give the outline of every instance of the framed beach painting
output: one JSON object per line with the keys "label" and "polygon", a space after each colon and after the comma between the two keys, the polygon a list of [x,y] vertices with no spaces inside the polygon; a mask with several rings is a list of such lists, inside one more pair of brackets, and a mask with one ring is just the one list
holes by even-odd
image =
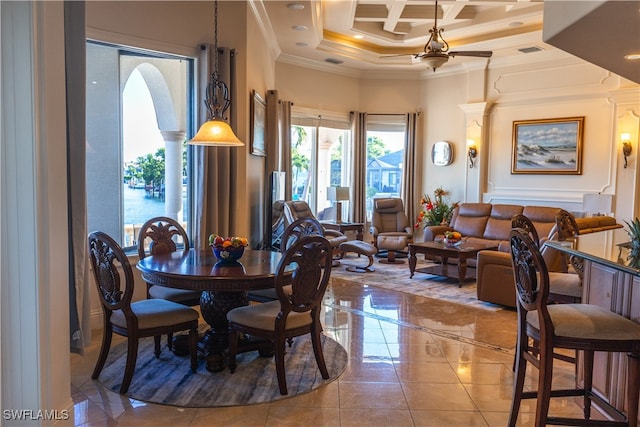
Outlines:
{"label": "framed beach painting", "polygon": [[572,174],[577,175],[581,174],[584,117],[576,117],[536,120],[513,121],[512,174]]}
{"label": "framed beach painting", "polygon": [[251,149],[250,153],[259,156],[266,156],[265,132],[266,114],[266,106],[265,102],[259,94],[254,90],[251,97]]}

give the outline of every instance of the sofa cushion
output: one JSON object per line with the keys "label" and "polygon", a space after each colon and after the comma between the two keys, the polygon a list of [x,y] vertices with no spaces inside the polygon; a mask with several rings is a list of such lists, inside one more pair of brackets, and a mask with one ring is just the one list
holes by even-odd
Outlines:
{"label": "sofa cushion", "polygon": [[509,240],[511,228],[511,220],[514,215],[521,214],[523,210],[523,206],[517,205],[495,204],[492,208],[491,214],[487,222],[484,232],[484,239],[501,240]]}
{"label": "sofa cushion", "polygon": [[526,206],[523,210],[523,215],[527,216],[533,223],[540,239],[544,241],[551,236],[551,234],[554,230],[556,223],[556,215],[560,210],[560,208],[539,206]]}
{"label": "sofa cushion", "polygon": [[454,211],[450,225],[455,230],[459,232],[464,236],[483,237],[487,221],[491,212],[492,206],[491,204],[483,203],[462,203]]}

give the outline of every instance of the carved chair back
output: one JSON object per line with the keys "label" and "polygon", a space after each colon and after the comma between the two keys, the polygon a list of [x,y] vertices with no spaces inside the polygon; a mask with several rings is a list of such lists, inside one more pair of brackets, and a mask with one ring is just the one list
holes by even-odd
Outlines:
{"label": "carved chair back", "polygon": [[285,252],[297,241],[306,236],[320,236],[324,237],[324,229],[320,223],[315,218],[309,217],[303,217],[293,221],[285,230],[282,237],[280,248],[281,252]]}
{"label": "carved chair back", "polygon": [[133,317],[130,306],[134,289],[134,281],[132,269],[127,257],[117,242],[105,233],[97,231],[90,233],[88,238],[90,261],[98,292],[106,319],[110,318],[112,312],[116,310],[122,310],[127,319]]}
{"label": "carved chair back", "polygon": [[524,230],[531,238],[538,248],[540,240],[536,229],[532,221],[526,216],[521,214],[517,214],[512,217],[512,228],[519,228]]}
{"label": "carved chair back", "polygon": [[[147,256],[168,253],[176,251],[179,238],[183,241],[185,251],[189,250],[190,244],[188,236],[185,230],[178,222],[171,218],[167,217],[155,217],[144,223],[139,232],[137,248],[140,261]],[[147,240],[150,240],[147,253],[146,246]]]}
{"label": "carved chair back", "polygon": [[[278,266],[275,281],[275,286],[281,306],[282,316],[278,316],[276,323],[276,334],[278,330],[284,331],[286,324],[286,318],[290,312],[311,312],[314,323],[319,321],[320,310],[323,297],[329,282],[332,264],[332,250],[330,242],[320,235],[306,235],[293,242],[285,252]],[[291,286],[290,291],[284,287],[288,285]]]}
{"label": "carved chair back", "polygon": [[513,271],[517,297],[517,308],[520,326],[526,325],[526,312],[537,310],[541,323],[541,333],[545,326],[553,331],[547,307],[547,303],[549,291],[549,276],[547,268],[538,247],[531,238],[526,230],[519,228],[513,228],[510,234],[510,241]]}

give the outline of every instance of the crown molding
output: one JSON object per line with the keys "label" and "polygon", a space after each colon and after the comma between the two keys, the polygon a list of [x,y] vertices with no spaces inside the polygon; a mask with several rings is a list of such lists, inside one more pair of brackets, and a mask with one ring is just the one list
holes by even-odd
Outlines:
{"label": "crown molding", "polygon": [[254,17],[263,36],[263,38],[267,43],[269,50],[274,58],[278,58],[282,51],[277,41],[276,34],[272,26],[266,9],[262,0],[249,0],[248,3],[249,7]]}

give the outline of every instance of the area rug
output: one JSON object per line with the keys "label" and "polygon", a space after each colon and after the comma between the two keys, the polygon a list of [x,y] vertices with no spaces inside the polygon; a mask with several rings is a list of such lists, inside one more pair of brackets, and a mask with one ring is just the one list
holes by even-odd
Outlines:
{"label": "area rug", "polygon": [[[323,350],[330,378],[326,380],[322,378],[316,363],[309,335],[295,338],[285,357],[285,367],[288,391],[288,395],[284,396],[279,393],[273,357],[267,358],[258,356],[257,352],[249,352],[238,355],[236,372],[232,375],[227,369],[221,372],[213,373],[206,370],[204,360],[199,360],[198,370],[194,374],[190,369],[189,358],[176,356],[164,346],[160,358],[156,359],[153,353],[153,338],[140,339],[136,369],[127,396],[142,401],[185,407],[214,407],[243,405],[269,402],[309,392],[333,381],[344,371],[348,358],[346,350],[338,343],[327,336],[323,336]],[[105,366],[98,380],[108,389],[118,393],[123,376],[126,359],[126,341],[115,346],[111,350]]]}
{"label": "area rug", "polygon": [[[340,265],[332,269],[331,277],[334,284],[349,283],[372,286],[429,298],[443,300],[454,303],[468,305],[483,309],[497,311],[503,307],[477,300],[476,281],[467,281],[459,288],[457,279],[446,278],[435,275],[416,272],[413,278],[410,278],[410,271],[407,258],[402,259],[402,263],[391,264],[379,262],[380,258],[376,258],[373,267],[376,271],[364,273],[355,273],[346,271],[346,267],[353,265],[366,266],[366,257],[358,257],[354,254],[348,254],[340,261]],[[416,269],[435,264],[431,261],[424,260],[421,255],[417,261]]]}

